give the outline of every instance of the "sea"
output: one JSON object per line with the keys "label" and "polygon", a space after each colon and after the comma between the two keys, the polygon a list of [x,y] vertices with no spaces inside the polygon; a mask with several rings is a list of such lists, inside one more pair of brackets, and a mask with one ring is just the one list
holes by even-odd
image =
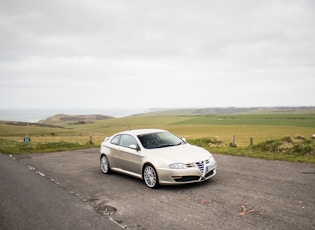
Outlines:
{"label": "sea", "polygon": [[128,116],[145,113],[149,112],[149,109],[141,108],[31,108],[19,108],[1,109],[0,107],[0,120],[5,121],[9,121],[32,122],[38,122],[56,114],[79,115],[104,115],[116,117],[118,118]]}

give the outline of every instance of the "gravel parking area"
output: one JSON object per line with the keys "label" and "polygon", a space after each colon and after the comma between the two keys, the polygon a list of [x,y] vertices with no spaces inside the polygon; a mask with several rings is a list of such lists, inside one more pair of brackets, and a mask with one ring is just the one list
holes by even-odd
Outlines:
{"label": "gravel parking area", "polygon": [[194,184],[175,186],[163,186],[156,190],[147,188],[142,180],[115,173],[108,175],[103,175],[99,167],[99,149],[89,149],[84,150],[39,154],[29,154],[15,155],[14,157],[35,173],[41,174],[57,186],[62,186],[66,192],[70,193],[92,206],[96,212],[119,223],[123,227],[130,229],[277,229],[315,229],[315,165],[310,164],[263,160],[259,159],[213,154],[218,163],[217,175],[209,181]]}

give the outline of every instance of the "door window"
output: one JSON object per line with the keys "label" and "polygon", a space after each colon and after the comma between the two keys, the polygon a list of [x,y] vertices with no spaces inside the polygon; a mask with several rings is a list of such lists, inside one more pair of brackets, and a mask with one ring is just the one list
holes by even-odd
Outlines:
{"label": "door window", "polygon": [[119,145],[120,139],[121,139],[121,135],[118,135],[112,138],[114,139],[111,140],[111,144],[118,145]]}
{"label": "door window", "polygon": [[134,145],[137,146],[137,142],[133,136],[129,135],[122,135],[120,140],[120,144],[121,146],[129,148],[130,145]]}

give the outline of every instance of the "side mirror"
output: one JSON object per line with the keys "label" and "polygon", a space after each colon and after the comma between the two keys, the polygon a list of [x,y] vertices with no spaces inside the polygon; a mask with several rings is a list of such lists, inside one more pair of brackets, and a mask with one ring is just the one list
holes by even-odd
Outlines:
{"label": "side mirror", "polygon": [[185,142],[187,142],[186,138],[184,137],[181,139]]}
{"label": "side mirror", "polygon": [[138,145],[132,144],[128,146],[130,147],[129,148],[133,149],[137,151],[141,150],[140,149],[140,147]]}

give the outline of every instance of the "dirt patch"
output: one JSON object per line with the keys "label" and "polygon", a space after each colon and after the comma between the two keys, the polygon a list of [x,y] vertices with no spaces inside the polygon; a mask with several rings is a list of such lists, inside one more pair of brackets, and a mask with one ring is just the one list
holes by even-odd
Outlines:
{"label": "dirt patch", "polygon": [[117,212],[117,209],[111,206],[104,203],[100,203],[98,204],[94,207],[97,213],[99,213],[103,215],[110,216]]}

